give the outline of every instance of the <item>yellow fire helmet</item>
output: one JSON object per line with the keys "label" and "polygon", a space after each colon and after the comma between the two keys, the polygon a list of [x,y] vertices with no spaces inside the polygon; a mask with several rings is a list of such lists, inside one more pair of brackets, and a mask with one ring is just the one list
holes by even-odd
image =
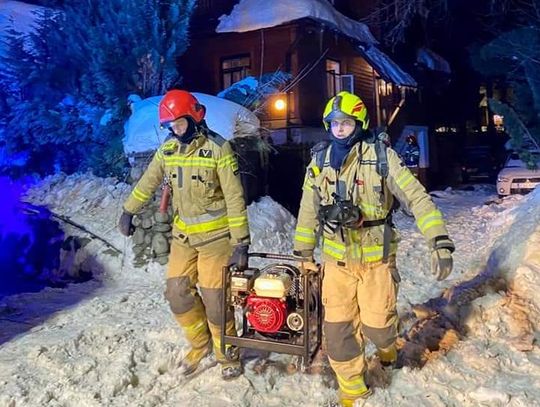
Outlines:
{"label": "yellow fire helmet", "polygon": [[331,121],[335,119],[351,119],[360,122],[363,130],[367,130],[369,126],[369,120],[366,107],[362,100],[357,96],[346,91],[342,91],[328,101],[323,114],[323,123],[326,130],[328,130]]}

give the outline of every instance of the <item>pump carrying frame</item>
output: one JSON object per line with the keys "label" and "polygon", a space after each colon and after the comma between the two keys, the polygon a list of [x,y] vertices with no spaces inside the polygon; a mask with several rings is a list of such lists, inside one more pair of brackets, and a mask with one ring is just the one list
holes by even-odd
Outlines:
{"label": "pump carrying frame", "polygon": [[[307,273],[300,277],[304,294],[304,306],[302,312],[304,324],[300,334],[301,343],[297,344],[287,340],[268,338],[263,336],[256,338],[248,332],[246,318],[243,314],[242,332],[240,336],[226,335],[226,316],[228,311],[234,313],[234,308],[230,301],[230,281],[234,266],[225,266],[222,271],[222,279],[223,283],[222,292],[221,338],[221,353],[228,355],[226,346],[230,345],[237,348],[247,348],[265,351],[296,355],[303,358],[303,363],[306,367],[311,363],[321,344],[322,338],[322,315],[321,292],[322,281],[320,273]],[[297,263],[302,261],[293,256],[269,253],[249,253],[247,258],[260,258],[272,260],[279,260]],[[310,310],[310,300],[314,302],[314,309]],[[315,317],[315,327],[313,327],[313,317]],[[283,264],[276,264],[276,266],[283,266]],[[295,266],[285,265],[297,269]]]}

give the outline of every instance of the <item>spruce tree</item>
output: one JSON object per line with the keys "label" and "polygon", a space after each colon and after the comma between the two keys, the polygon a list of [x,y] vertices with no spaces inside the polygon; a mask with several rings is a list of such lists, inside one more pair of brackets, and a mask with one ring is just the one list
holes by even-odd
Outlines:
{"label": "spruce tree", "polygon": [[[0,106],[6,113],[4,139],[10,151],[30,150],[30,169],[45,173],[59,168],[68,171],[92,169],[95,173],[105,175],[118,172],[124,163],[121,140],[123,136],[123,123],[128,113],[126,102],[129,94],[134,92],[146,97],[160,94],[181,78],[176,68],[176,60],[188,47],[188,27],[195,0],[92,0],[80,1],[68,0],[60,10],[41,9],[36,15],[36,30],[24,36],[12,31],[8,37],[9,48],[0,63],[5,69],[0,70],[0,100],[5,100]],[[109,118],[105,121],[101,118],[106,112]]]}
{"label": "spruce tree", "polygon": [[488,76],[503,78],[510,88],[509,96],[505,102],[489,99],[489,106],[492,111],[504,117],[505,130],[510,137],[510,143],[513,149],[519,153],[521,158],[532,166],[536,163],[531,158],[530,149],[540,149],[540,20],[533,15],[524,13],[520,16],[526,16],[526,21],[520,21],[520,27],[499,34],[491,41],[482,46],[472,55],[474,64],[477,70]]}

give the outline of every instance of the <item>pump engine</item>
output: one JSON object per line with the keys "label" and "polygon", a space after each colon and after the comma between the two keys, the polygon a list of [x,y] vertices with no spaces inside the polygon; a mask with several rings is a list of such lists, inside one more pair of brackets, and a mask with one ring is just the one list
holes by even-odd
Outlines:
{"label": "pump engine", "polygon": [[[302,275],[298,267],[290,264],[269,264],[261,269],[250,267],[242,271],[231,268],[224,268],[224,311],[234,309],[239,310],[242,316],[242,326],[236,328],[243,333],[238,337],[223,335],[222,346],[228,343],[240,347],[252,348],[301,355],[308,362],[320,345],[321,333],[320,278],[318,274],[310,275]],[[297,261],[294,257],[290,256],[264,253],[251,253],[250,258],[259,257]]]}

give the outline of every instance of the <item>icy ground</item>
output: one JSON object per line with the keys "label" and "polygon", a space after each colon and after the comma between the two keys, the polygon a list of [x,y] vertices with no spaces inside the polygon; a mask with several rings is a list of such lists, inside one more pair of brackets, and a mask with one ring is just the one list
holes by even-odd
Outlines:
{"label": "icy ground", "polygon": [[[125,253],[117,256],[98,241],[94,241],[84,248],[97,276],[91,281],[62,288],[47,288],[40,292],[19,294],[0,299],[0,406],[14,407],[27,406],[327,406],[336,402],[335,380],[324,364],[309,374],[296,371],[289,356],[273,355],[263,369],[248,361],[245,375],[232,383],[221,381],[219,367],[214,367],[186,383],[178,374],[178,363],[187,350],[185,339],[172,318],[164,297],[164,268],[155,264],[143,269],[131,267],[130,242],[116,232],[115,225],[129,187],[112,179],[102,179],[86,174],[67,177],[60,175],[47,178],[29,192],[27,198],[77,222],[103,237]],[[496,198],[494,188],[487,186],[474,191],[438,191],[434,199],[443,211],[457,247],[454,272],[446,282],[435,282],[430,274],[427,248],[412,219],[399,212],[395,218],[403,237],[398,262],[402,280],[399,296],[399,309],[405,329],[413,328],[421,340],[428,340],[433,331],[425,328],[436,319],[418,321],[418,317],[430,315],[430,304],[451,303],[451,315],[461,328],[457,334],[448,329],[440,350],[429,348],[405,360],[404,367],[385,374],[371,356],[373,348],[367,347],[371,359],[368,377],[374,388],[373,397],[356,404],[370,406],[540,406],[540,355],[538,344],[540,296],[540,188],[525,197],[514,197],[486,204]],[[254,243],[251,251],[290,252],[295,219],[269,197],[249,206],[250,225]],[[67,234],[77,233],[72,227],[65,225]]]}

